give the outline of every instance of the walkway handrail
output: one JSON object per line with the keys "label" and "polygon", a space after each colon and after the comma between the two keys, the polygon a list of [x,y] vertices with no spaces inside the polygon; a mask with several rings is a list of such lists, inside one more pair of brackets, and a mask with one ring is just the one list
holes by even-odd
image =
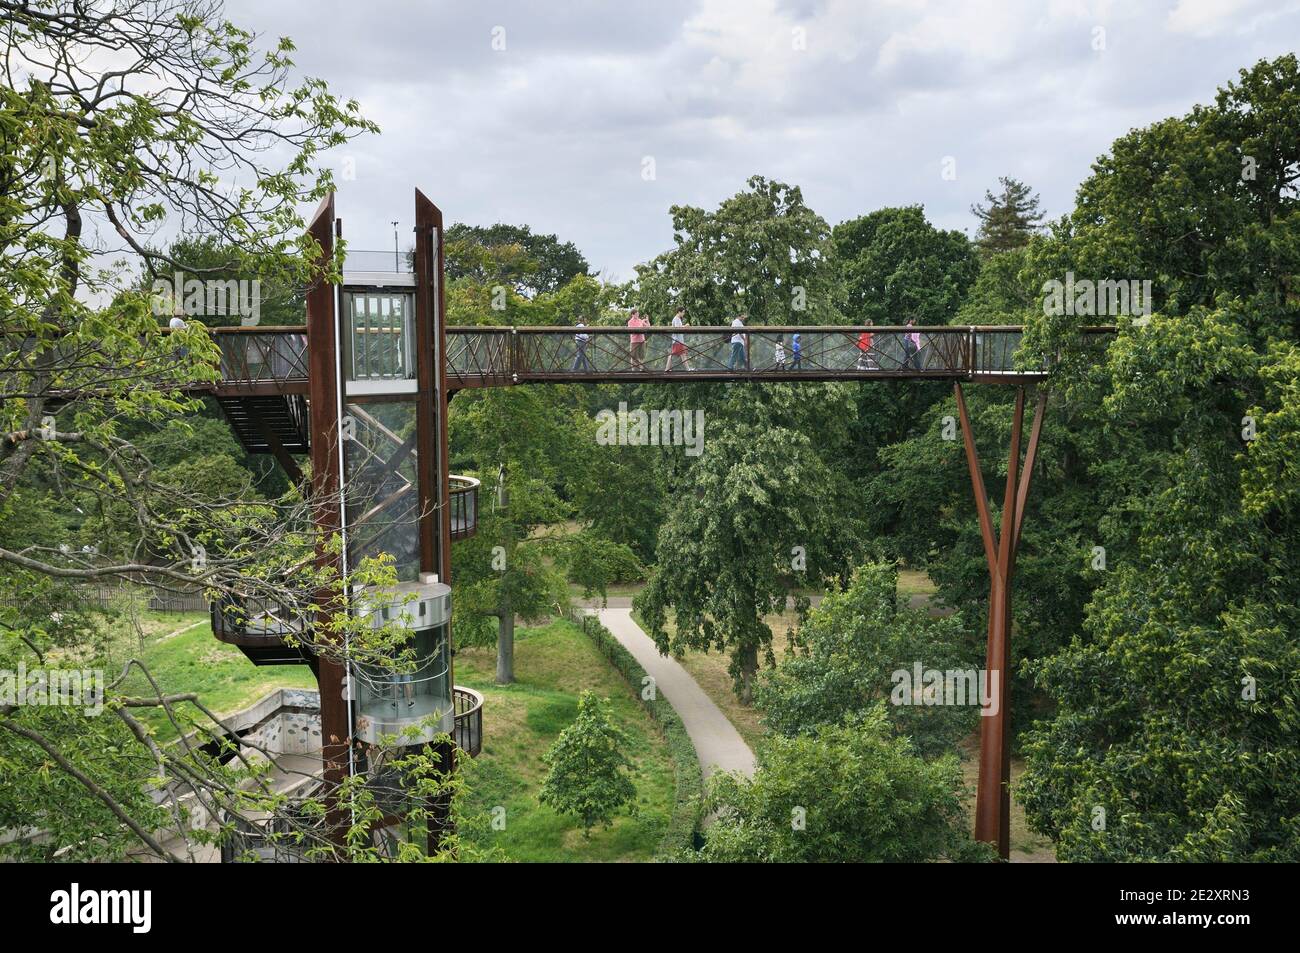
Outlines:
{"label": "walkway handrail", "polygon": [[[700,379],[747,380],[812,380],[902,378],[1023,381],[1046,377],[1049,366],[1030,367],[1016,361],[1025,328],[1013,325],[946,325],[884,326],[858,325],[670,326],[593,325],[589,326],[457,326],[446,329],[446,361],[448,388],[500,386],[531,382],[634,381]],[[305,327],[241,327],[212,329],[222,353],[222,385],[233,390],[278,382],[288,390],[305,382],[307,374]],[[1080,329],[1086,337],[1114,334],[1115,327],[1099,326]],[[743,347],[731,345],[738,334]]]}
{"label": "walkway handrail", "polygon": [[482,716],[483,696],[475,690],[460,686],[453,686],[454,719],[454,739],[458,747],[471,757],[476,757],[482,749]]}
{"label": "walkway handrail", "polygon": [[449,486],[449,499],[452,540],[458,540],[468,538],[476,534],[480,481],[476,478],[452,474],[448,476]]}

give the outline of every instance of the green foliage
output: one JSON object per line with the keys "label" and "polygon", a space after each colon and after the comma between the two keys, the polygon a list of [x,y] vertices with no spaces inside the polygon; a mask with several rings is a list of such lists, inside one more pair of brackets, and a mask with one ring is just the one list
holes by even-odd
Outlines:
{"label": "green foliage", "polygon": [[953,323],[960,325],[1017,325],[1025,323],[1026,313],[1040,306],[1039,288],[1026,279],[1027,251],[1022,247],[985,256],[981,260],[979,273]]}
{"label": "green foliage", "polygon": [[563,538],[558,548],[559,558],[564,566],[567,578],[572,582],[583,587],[584,598],[590,598],[596,593],[604,594],[605,589],[610,583],[631,582],[644,578],[645,568],[632,550],[626,545],[608,541],[591,532],[584,532]]}
{"label": "green foliage", "polygon": [[627,742],[626,734],[611,720],[606,703],[602,703],[593,692],[587,691],[580,697],[577,718],[561,734],[543,760],[550,770],[539,793],[539,801],[560,812],[577,815],[587,833],[595,825],[611,826],[615,812],[626,805],[635,810],[636,787],[627,772],[635,767],[623,752]]}
{"label": "green foliage", "polygon": [[962,780],[955,755],[928,764],[914,754],[908,739],[895,737],[881,704],[844,724],[822,726],[814,735],[774,736],[758,751],[758,770],[752,779],[725,774],[714,777],[706,806],[717,813],[699,857],[702,861],[739,863],[844,862],[909,862],[988,859],[987,847],[971,842],[961,804]]}
{"label": "green foliage", "polygon": [[541,530],[564,522],[572,511],[559,490],[570,470],[565,464],[574,454],[575,430],[570,412],[561,408],[557,393],[540,388],[486,389],[458,397],[449,420],[450,441],[455,455],[483,475],[477,536],[458,544],[455,584],[458,633],[463,620],[466,635],[477,631],[479,642],[489,638],[489,619],[500,621],[505,614],[535,621],[567,601],[566,581],[554,562],[549,532]]}
{"label": "green foliage", "polygon": [[[0,492],[0,659],[2,667],[102,663],[106,646],[83,589],[127,578],[153,587],[231,589],[249,579],[262,583],[311,549],[309,537],[248,488],[249,474],[215,444],[207,461],[194,461],[172,434],[149,432],[200,407],[182,391],[214,379],[217,353],[200,319],[169,335],[159,326],[175,305],[154,284],[176,273],[258,281],[267,289],[300,287],[324,263],[297,210],[326,196],[333,184],[321,154],[377,127],[320,81],[296,70],[287,38],[268,47],[223,17],[219,6],[139,2],[116,6],[110,16],[77,2],[7,5],[0,27],[8,84],[0,84]],[[161,776],[205,802],[227,807],[245,777],[202,756],[160,748],[137,713],[166,706],[162,685],[128,704],[115,683],[98,718],[58,709],[0,704],[0,828],[39,827],[48,834],[33,851],[65,849],[73,860],[118,858],[131,843],[157,855],[165,852],[152,833],[179,820],[153,797]],[[106,95],[99,54],[106,49],[133,51],[112,72],[112,92]],[[187,235],[171,254],[150,245],[157,234]],[[137,445],[155,435],[161,463]],[[101,255],[104,234],[113,234],[113,260]],[[195,555],[200,544],[213,556],[203,568]]]}
{"label": "green foliage", "polygon": [[[166,257],[174,269],[163,276],[174,288],[177,274],[183,282],[191,279],[223,281],[247,279],[261,274],[262,270],[256,255],[250,256],[247,250],[237,245],[222,244],[214,235],[178,239],[167,248]],[[302,288],[289,277],[272,271],[264,277],[258,277],[257,310],[258,323],[263,326],[302,326],[306,321],[305,298]],[[207,327],[240,326],[242,316],[228,307],[226,313],[204,313],[200,318]],[[171,314],[159,314],[160,321],[165,321]]]}
{"label": "green foliage", "polygon": [[[774,731],[789,737],[815,733],[822,725],[842,723],[846,718],[872,709],[891,695],[893,673],[900,670],[911,673],[916,662],[926,669],[965,671],[982,667],[981,649],[965,631],[958,616],[930,619],[926,610],[909,610],[896,594],[897,571],[886,564],[869,564],[856,570],[844,592],[830,592],[799,629],[791,655],[759,679],[755,702],[763,710],[765,723]],[[897,734],[909,737],[922,756],[952,751],[956,743],[975,728],[978,708],[958,706],[889,705],[885,710],[890,724]]]}
{"label": "green foliage", "polygon": [[830,227],[804,203],[800,188],[753,175],[747,182],[748,189],[726,200],[713,212],[685,205],[671,207],[675,248],[638,267],[637,289],[634,295],[642,310],[667,322],[677,307],[686,308],[688,324],[727,324],[736,313],[747,312],[750,325],[829,324],[842,323],[843,289],[835,262]]}
{"label": "green foliage", "polygon": [[[716,650],[731,654],[731,671],[739,696],[748,702],[761,656],[772,664],[772,632],[762,617],[783,610],[792,590],[817,585],[834,576],[845,575],[861,544],[851,500],[852,487],[826,460],[844,446],[851,409],[846,388],[830,386],[812,393],[790,386],[737,389],[722,397],[711,415],[703,453],[668,479],[670,491],[680,486],[659,532],[657,565],[636,603],[661,651]],[[677,627],[671,637],[664,626],[671,610]]]}
{"label": "green foliage", "polygon": [[1042,222],[1043,214],[1040,210],[1040,199],[1029,186],[1012,177],[999,177],[1001,191],[996,195],[991,191],[986,191],[985,204],[972,205],[972,212],[980,222],[975,244],[984,256],[993,256],[1022,248]]}
{"label": "green foliage", "polygon": [[978,272],[978,262],[967,238],[959,231],[939,231],[927,221],[920,206],[881,209],[835,226],[834,243],[847,288],[847,312],[853,324],[903,325],[909,318],[922,325],[950,324]]}
{"label": "green foliage", "polygon": [[539,235],[532,232],[530,227],[501,224],[485,227],[456,223],[447,228],[445,252],[446,278],[451,281],[467,277],[480,286],[508,285],[518,293],[530,297],[558,290],[575,279],[588,277],[589,264],[572,242],[560,242],[556,235]]}
{"label": "green foliage", "polygon": [[678,714],[669,701],[657,692],[648,697],[644,689],[649,677],[635,657],[602,625],[593,617],[584,615],[581,622],[583,630],[592,640],[596,647],[621,674],[663,732],[673,761],[675,784],[675,799],[672,817],[657,851],[657,856],[662,859],[682,858],[693,847],[695,834],[700,821],[704,789],[698,753]]}
{"label": "green foliage", "polygon": [[1074,329],[1081,318],[1043,314],[1031,325],[1031,348],[1063,355],[1055,383],[1068,402],[1088,472],[1106,491],[1109,512],[1096,522],[1096,541],[1106,547],[1108,571],[1098,577],[1085,622],[1061,653],[1034,666],[1058,711],[1032,732],[1023,797],[1031,824],[1058,841],[1058,855],[1069,860],[1293,860],[1300,855],[1296,706],[1300,652],[1300,527],[1296,523],[1294,458],[1282,459],[1300,440],[1293,404],[1300,373],[1296,358],[1300,312],[1293,288],[1300,252],[1300,205],[1293,186],[1300,156],[1300,66],[1291,54],[1258,64],[1220,92],[1214,104],[1130,133],[1118,140],[1080,189],[1078,209],[1044,241],[1030,246],[1030,264],[1045,274],[1071,267],[1080,275],[1151,277],[1157,308],[1144,327],[1125,319],[1104,360],[1091,365]]}

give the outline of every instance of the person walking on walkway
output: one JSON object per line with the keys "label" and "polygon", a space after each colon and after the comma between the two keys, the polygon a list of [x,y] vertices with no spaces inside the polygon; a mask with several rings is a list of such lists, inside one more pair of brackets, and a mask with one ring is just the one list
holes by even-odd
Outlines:
{"label": "person walking on walkway", "polygon": [[[670,351],[664,368],[665,372],[672,371],[674,359],[689,372],[691,368],[687,356],[687,349],[685,343],[685,335],[680,333],[672,333],[671,338]],[[684,320],[685,309],[678,309],[671,322],[674,328],[681,328],[687,326]]]}
{"label": "person walking on walkway", "polygon": [[907,332],[903,335],[904,361],[904,367],[911,368],[918,371],[922,369],[919,353],[921,347],[919,331],[913,330],[914,322],[910,318],[906,323]]}
{"label": "person walking on walkway", "polygon": [[743,314],[735,317],[730,325],[734,329],[731,338],[731,351],[727,366],[728,370],[733,370],[737,368],[748,368],[747,354],[748,350],[748,336],[744,330],[744,318],[748,316]]}
{"label": "person walking on walkway", "polygon": [[775,342],[774,349],[774,366],[776,370],[786,370],[786,352],[784,344],[784,335],[778,335]]}
{"label": "person walking on walkway", "polygon": [[795,332],[792,336],[792,359],[791,370],[801,370],[802,355],[801,334]]}
{"label": "person walking on walkway", "polygon": [[[868,329],[859,335],[857,342],[858,355],[856,369],[860,371],[877,369],[872,351],[873,345],[873,333]],[[869,328],[873,323],[869,320],[866,323]]]}
{"label": "person walking on walkway", "polygon": [[[634,332],[629,335],[630,351],[630,362],[633,370],[643,370],[645,362],[646,342],[646,334]],[[639,328],[649,326],[650,322],[637,309],[633,309],[627,323],[630,328]]]}
{"label": "person walking on walkway", "polygon": [[571,370],[575,372],[580,371],[592,371],[594,368],[587,356],[586,350],[590,339],[589,333],[584,330],[586,326],[580,319],[575,326],[578,330],[574,337],[576,349],[575,356]]}

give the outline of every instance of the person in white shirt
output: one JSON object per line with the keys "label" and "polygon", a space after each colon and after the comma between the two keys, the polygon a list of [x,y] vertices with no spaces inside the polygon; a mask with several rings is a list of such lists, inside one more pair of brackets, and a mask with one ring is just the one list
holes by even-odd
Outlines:
{"label": "person in white shirt", "polygon": [[727,366],[730,371],[738,367],[747,368],[748,335],[743,331],[745,326],[743,319],[748,316],[742,314],[733,319],[731,327],[738,330],[734,331],[731,337],[731,351]]}
{"label": "person in white shirt", "polygon": [[[574,336],[576,351],[571,370],[575,372],[580,370],[591,371],[595,369],[586,355],[586,351],[590,336],[585,330],[579,330]],[[583,329],[587,326],[580,319],[576,325],[577,329]]]}
{"label": "person in white shirt", "polygon": [[[672,333],[671,338],[670,352],[665,367],[665,372],[671,371],[675,359],[689,372],[691,368],[688,360],[684,334]],[[675,314],[671,323],[674,328],[679,328],[687,326],[684,320],[685,309],[679,309]]]}

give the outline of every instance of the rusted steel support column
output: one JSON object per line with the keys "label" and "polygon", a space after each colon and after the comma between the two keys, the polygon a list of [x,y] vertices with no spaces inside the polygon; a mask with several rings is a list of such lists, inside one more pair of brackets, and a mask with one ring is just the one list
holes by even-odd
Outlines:
{"label": "rusted steel support column", "polygon": [[1009,706],[1010,637],[1012,629],[1012,580],[1029,489],[1036,460],[1046,400],[1046,390],[1040,390],[1022,472],[1020,462],[1025,396],[1024,387],[1018,388],[1014,411],[1000,533],[994,533],[982,472],[961,384],[957,382],[954,387],[990,580],[985,686],[994,712],[981,716],[981,738],[975,825],[975,839],[996,844],[1001,858],[1009,857],[1009,769],[1010,765]]}
{"label": "rusted steel support column", "polygon": [[[438,573],[442,583],[451,584],[451,519],[447,417],[449,395],[447,386],[443,243],[443,216],[439,208],[417,189],[415,193],[415,276],[418,403],[420,522],[421,571]],[[433,806],[427,845],[430,854],[438,850],[445,834],[450,830],[450,805],[446,798],[439,798]],[[442,766],[449,772],[455,769],[454,745],[438,746]],[[449,655],[448,682],[454,686],[454,662]]]}
{"label": "rusted steel support column", "polygon": [[[308,230],[323,254],[321,271],[306,295],[312,477],[311,493],[317,534],[316,565],[336,577],[341,572],[340,556],[327,547],[330,538],[341,530],[341,478],[339,458],[337,351],[338,344],[334,285],[323,277],[334,251],[335,208],[332,192],[317,209]],[[350,748],[349,700],[344,695],[344,666],[326,653],[319,656],[317,672],[320,699],[323,775],[326,787],[328,831],[337,844],[344,842],[346,820],[335,799],[334,790],[348,776]],[[316,593],[317,619],[316,638],[324,638],[332,615],[335,590],[323,585]]]}
{"label": "rusted steel support column", "polygon": [[414,262],[415,290],[414,319],[417,391],[417,476],[419,504],[419,530],[420,568],[421,572],[442,573],[441,556],[442,544],[440,500],[442,496],[437,464],[442,456],[437,449],[441,415],[434,370],[435,343],[433,285],[434,244],[436,240],[430,202],[416,189]]}

